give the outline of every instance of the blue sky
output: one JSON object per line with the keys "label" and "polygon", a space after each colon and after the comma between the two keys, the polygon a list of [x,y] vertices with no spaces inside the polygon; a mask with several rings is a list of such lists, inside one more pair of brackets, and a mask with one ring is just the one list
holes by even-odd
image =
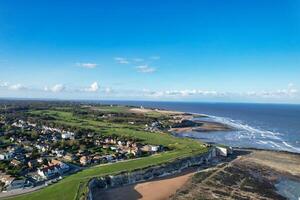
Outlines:
{"label": "blue sky", "polygon": [[210,101],[277,102],[300,103],[300,1],[255,0],[249,1],[237,0],[205,1],[195,0],[183,1],[169,0],[85,1],[46,1],[20,0],[8,1],[0,0],[0,97],[79,99],[135,99],[158,100],[199,101]]}

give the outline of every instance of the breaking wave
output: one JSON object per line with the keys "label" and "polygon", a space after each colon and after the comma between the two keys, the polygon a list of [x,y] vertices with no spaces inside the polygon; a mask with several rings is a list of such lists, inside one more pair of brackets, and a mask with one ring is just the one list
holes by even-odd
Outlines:
{"label": "breaking wave", "polygon": [[[260,128],[254,127],[240,121],[228,118],[209,115],[208,118],[213,121],[228,125],[234,129],[233,131],[223,132],[221,134],[217,132],[208,134],[201,134],[202,140],[203,138],[207,141],[219,143],[223,143],[229,145],[240,147],[245,147],[267,149],[278,150],[294,152],[300,153],[300,148],[293,145],[287,141],[283,139],[285,135],[281,133],[262,129]],[[193,134],[193,137],[197,137],[197,134]]]}

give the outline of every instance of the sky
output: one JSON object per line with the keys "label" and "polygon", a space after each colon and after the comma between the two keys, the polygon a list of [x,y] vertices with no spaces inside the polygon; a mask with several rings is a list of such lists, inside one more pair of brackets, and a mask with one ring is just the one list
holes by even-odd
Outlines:
{"label": "sky", "polygon": [[52,0],[16,0],[10,1],[0,0],[0,98],[28,98],[114,100],[143,100],[237,102],[296,103],[300,103],[300,0],[253,0],[249,1],[239,0],[134,0],[86,1]]}

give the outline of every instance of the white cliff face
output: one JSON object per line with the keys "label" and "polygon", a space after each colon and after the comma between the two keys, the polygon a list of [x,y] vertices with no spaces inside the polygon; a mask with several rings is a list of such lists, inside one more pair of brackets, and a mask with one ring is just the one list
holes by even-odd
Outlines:
{"label": "white cliff face", "polygon": [[136,170],[131,172],[126,172],[115,175],[108,176],[97,178],[93,178],[89,183],[89,192],[88,199],[91,200],[93,199],[93,190],[99,190],[114,187],[119,187],[124,185],[133,184],[138,182],[150,180],[154,178],[161,177],[168,175],[177,173],[189,167],[195,166],[199,166],[206,163],[210,162],[212,158],[216,157],[216,152],[215,148],[211,148],[208,153],[186,158],[176,160],[172,162],[161,165],[150,167],[143,169]]}

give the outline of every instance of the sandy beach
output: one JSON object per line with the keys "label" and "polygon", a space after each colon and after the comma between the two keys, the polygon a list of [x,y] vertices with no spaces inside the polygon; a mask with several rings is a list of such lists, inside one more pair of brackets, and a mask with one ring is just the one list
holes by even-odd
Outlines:
{"label": "sandy beach", "polygon": [[193,176],[196,170],[195,168],[192,168],[175,175],[167,176],[162,178],[151,180],[153,181],[144,182],[132,185],[129,185],[117,188],[114,188],[106,190],[100,190],[96,192],[93,196],[96,200],[100,199],[113,200],[138,200],[136,199],[145,200],[164,200],[169,199],[169,197],[175,194],[177,190],[181,188],[185,184],[186,184],[189,178]]}

